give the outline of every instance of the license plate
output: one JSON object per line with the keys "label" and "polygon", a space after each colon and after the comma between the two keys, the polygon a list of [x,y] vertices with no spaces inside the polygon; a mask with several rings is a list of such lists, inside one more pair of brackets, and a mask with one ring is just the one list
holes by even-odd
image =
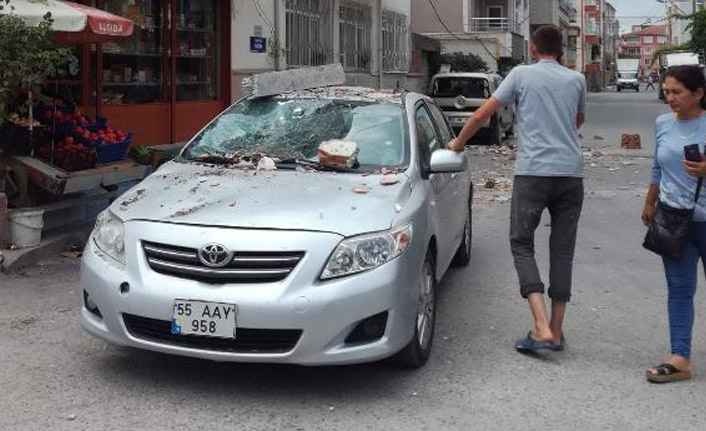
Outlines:
{"label": "license plate", "polygon": [[236,333],[236,304],[231,304],[178,299],[174,301],[172,325],[171,333],[177,335],[196,335],[200,336],[235,339]]}
{"label": "license plate", "polygon": [[453,117],[451,118],[450,119],[450,123],[453,124],[465,124],[467,120],[467,118]]}

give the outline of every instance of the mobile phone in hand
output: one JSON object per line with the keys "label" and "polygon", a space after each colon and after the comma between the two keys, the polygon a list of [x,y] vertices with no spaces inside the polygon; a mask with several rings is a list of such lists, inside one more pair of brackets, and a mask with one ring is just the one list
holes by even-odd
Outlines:
{"label": "mobile phone in hand", "polygon": [[700,162],[702,159],[699,146],[698,144],[692,144],[684,146],[685,159],[689,161],[696,162]]}

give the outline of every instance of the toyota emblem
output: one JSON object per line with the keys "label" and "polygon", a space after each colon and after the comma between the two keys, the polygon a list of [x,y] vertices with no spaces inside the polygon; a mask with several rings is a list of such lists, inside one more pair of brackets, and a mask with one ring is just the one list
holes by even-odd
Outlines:
{"label": "toyota emblem", "polygon": [[201,262],[208,267],[217,268],[223,267],[230,263],[232,255],[224,245],[213,243],[204,246],[200,249],[198,254]]}

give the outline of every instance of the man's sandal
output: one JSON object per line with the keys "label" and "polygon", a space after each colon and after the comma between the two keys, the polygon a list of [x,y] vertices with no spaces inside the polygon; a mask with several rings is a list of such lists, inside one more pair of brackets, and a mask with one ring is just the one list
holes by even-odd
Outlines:
{"label": "man's sandal", "polygon": [[648,381],[656,383],[665,383],[685,380],[689,380],[691,377],[691,372],[678,370],[676,367],[668,363],[664,363],[654,367],[656,373],[652,372],[649,368],[646,372],[646,377]]}

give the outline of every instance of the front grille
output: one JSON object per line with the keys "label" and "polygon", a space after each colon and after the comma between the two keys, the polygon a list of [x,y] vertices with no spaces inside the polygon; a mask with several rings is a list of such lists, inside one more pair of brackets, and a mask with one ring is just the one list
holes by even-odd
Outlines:
{"label": "front grille", "polygon": [[286,278],[297,265],[303,256],[304,252],[236,252],[229,263],[219,268],[214,268],[204,265],[199,258],[197,249],[167,245],[149,242],[143,242],[143,248],[150,268],[158,273],[216,284],[235,283],[263,283],[280,281]]}
{"label": "front grille", "polygon": [[236,328],[236,339],[226,339],[188,335],[175,335],[171,333],[171,322],[128,314],[123,314],[123,320],[128,331],[133,337],[144,340],[176,346],[204,350],[235,353],[255,353],[266,354],[285,353],[290,351],[294,348],[301,336],[303,330],[279,329],[260,329]]}

